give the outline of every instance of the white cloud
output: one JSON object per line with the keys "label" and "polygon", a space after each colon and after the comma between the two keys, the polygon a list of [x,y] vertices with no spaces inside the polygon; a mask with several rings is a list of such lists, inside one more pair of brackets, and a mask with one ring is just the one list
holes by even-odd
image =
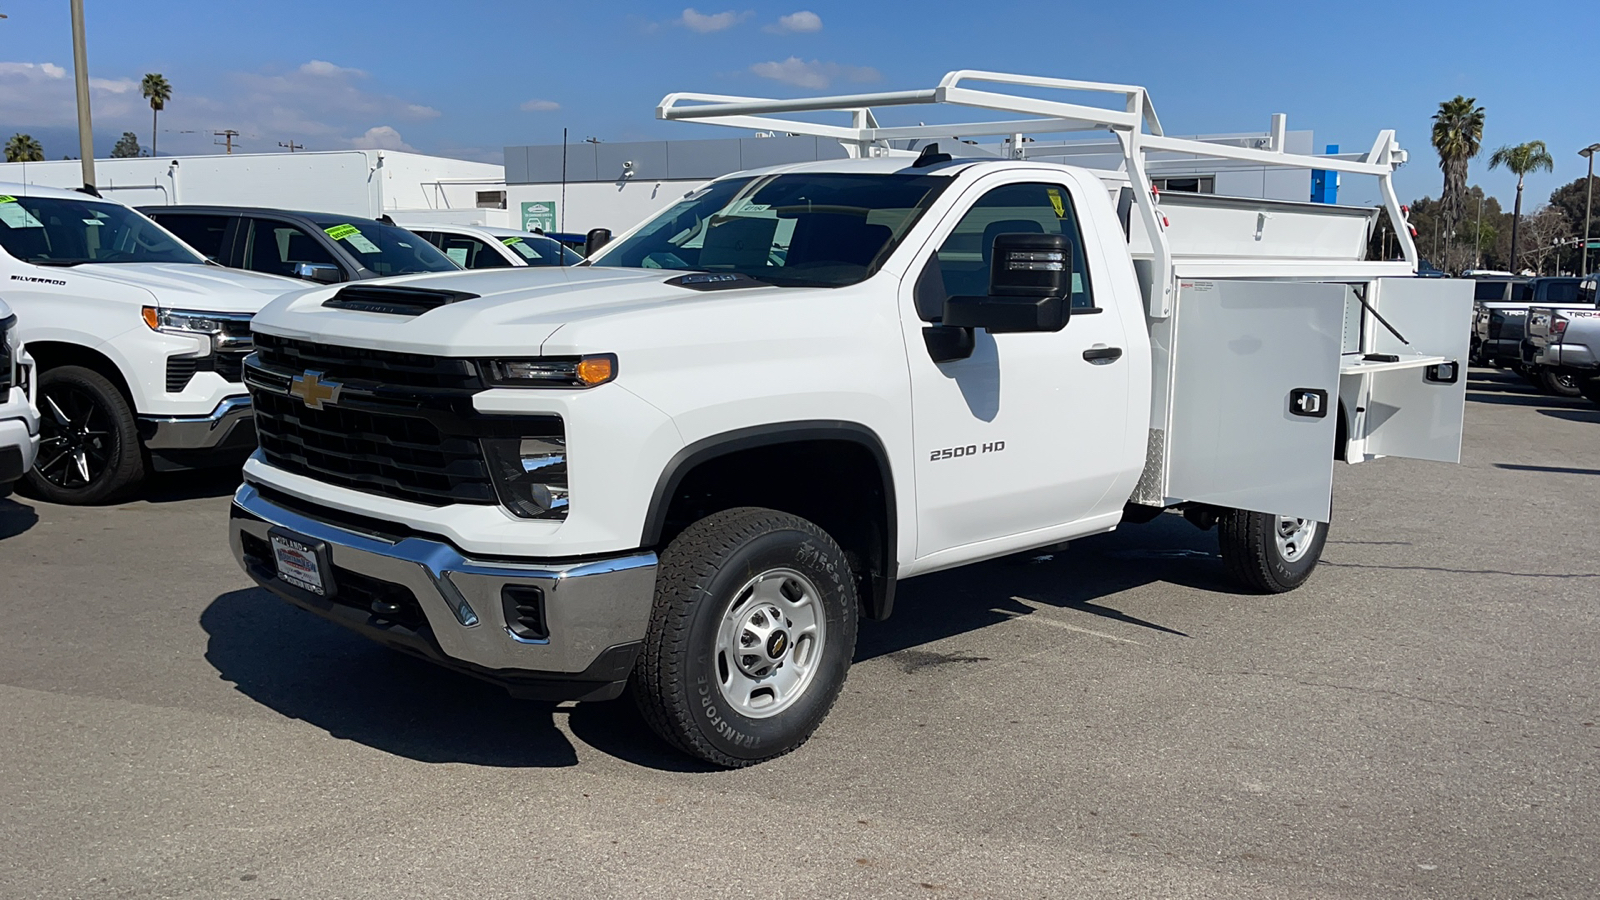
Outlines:
{"label": "white cloud", "polygon": [[321,60],[311,60],[299,67],[299,72],[310,75],[329,77],[366,77],[367,73],[362,69],[342,67],[330,62]]}
{"label": "white cloud", "polygon": [[687,8],[681,14],[680,23],[692,30],[701,33],[710,33],[724,30],[732,27],[750,16],[749,12],[726,11],[713,14],[703,14],[692,8]]}
{"label": "white cloud", "polygon": [[774,23],[766,27],[766,31],[774,33],[810,33],[819,32],[823,27],[821,18],[813,12],[806,10],[801,10],[789,15],[782,16]]}
{"label": "white cloud", "polygon": [[557,102],[545,99],[531,99],[521,104],[519,108],[523,111],[536,112],[542,112],[559,110],[562,106]]}
{"label": "white cloud", "polygon": [[380,149],[415,152],[415,148],[405,142],[397,130],[390,126],[384,125],[368,129],[363,135],[348,140],[348,145],[357,149]]}
{"label": "white cloud", "polygon": [[[0,61],[0,125],[21,129],[75,126],[76,107],[73,81],[68,68],[49,62],[36,63]],[[149,111],[137,94],[137,82],[129,78],[95,78],[90,78],[91,106],[96,124],[107,131],[114,122],[119,131],[136,122],[121,123],[122,118],[132,116],[139,108]]]}
{"label": "white cloud", "polygon": [[90,77],[89,82],[91,88],[114,94],[124,94],[135,90],[139,84],[130,79],[122,79],[110,80]]}
{"label": "white cloud", "polygon": [[0,77],[16,77],[28,79],[35,79],[40,78],[54,80],[65,78],[66,70],[60,66],[48,62],[42,63],[0,62]]}
{"label": "white cloud", "polygon": [[827,88],[833,81],[870,82],[879,80],[881,74],[873,67],[859,67],[815,60],[808,62],[792,56],[780,62],[762,62],[751,66],[749,71],[761,77],[804,88],[817,89]]}
{"label": "white cloud", "polygon": [[406,104],[405,111],[408,116],[418,119],[429,119],[438,117],[443,114],[438,110],[424,105],[416,104]]}

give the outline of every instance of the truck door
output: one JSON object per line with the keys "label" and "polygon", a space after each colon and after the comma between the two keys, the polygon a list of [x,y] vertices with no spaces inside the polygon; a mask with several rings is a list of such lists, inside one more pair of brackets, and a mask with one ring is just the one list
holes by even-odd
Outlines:
{"label": "truck door", "polygon": [[[979,181],[970,188],[959,211],[947,217],[903,281],[902,310],[911,379],[917,503],[917,558],[1060,526],[1120,510],[1126,497],[1108,497],[1110,486],[1128,465],[1124,448],[1129,415],[1130,361],[1124,358],[1125,334],[1120,316],[1103,313],[1097,302],[1110,302],[1109,279],[1102,279],[1104,298],[1097,298],[1094,259],[1087,259],[1072,191],[1067,184],[1038,181],[1039,173],[1017,172]],[[1065,329],[1055,333],[991,333],[974,328],[969,356],[940,362],[924,330],[940,322],[945,296],[987,294],[991,252],[996,235],[1021,232],[1065,234],[1074,245],[1072,315]],[[987,555],[979,548],[953,555],[975,559]]]}
{"label": "truck door", "polygon": [[1389,325],[1369,321],[1364,326],[1366,344],[1373,354],[1393,356],[1398,362],[1388,365],[1359,360],[1348,362],[1342,370],[1341,395],[1357,412],[1351,433],[1363,455],[1352,459],[1391,456],[1458,463],[1464,422],[1468,341],[1465,325],[1471,315],[1472,283],[1461,279],[1382,278],[1375,282],[1367,300]]}

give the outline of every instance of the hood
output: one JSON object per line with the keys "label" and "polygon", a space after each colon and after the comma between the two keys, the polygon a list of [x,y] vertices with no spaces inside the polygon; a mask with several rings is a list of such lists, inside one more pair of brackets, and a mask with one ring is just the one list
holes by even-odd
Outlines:
{"label": "hood", "polygon": [[87,263],[51,271],[64,273],[65,277],[87,278],[142,288],[153,295],[158,305],[169,308],[224,312],[254,313],[273,300],[304,288],[307,283],[297,280],[210,265],[179,263],[130,263],[104,264]]}
{"label": "hood", "polygon": [[789,297],[812,289],[762,286],[705,291],[663,283],[691,272],[676,270],[575,267],[523,267],[378,279],[358,283],[363,288],[402,286],[456,291],[479,295],[413,316],[363,312],[323,306],[343,285],[302,292],[266,307],[254,320],[254,328],[284,337],[329,341],[374,349],[451,356],[536,353],[548,337],[567,323],[653,311],[669,304],[676,307],[713,305],[762,297]]}

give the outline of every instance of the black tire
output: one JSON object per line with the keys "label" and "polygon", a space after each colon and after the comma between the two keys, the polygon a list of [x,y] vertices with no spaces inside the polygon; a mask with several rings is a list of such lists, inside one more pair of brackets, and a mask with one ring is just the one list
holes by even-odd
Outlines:
{"label": "black tire", "polygon": [[1542,391],[1555,396],[1568,397],[1577,397],[1581,395],[1581,390],[1577,380],[1574,376],[1549,367],[1542,367],[1539,371],[1539,386]]}
{"label": "black tire", "polygon": [[1578,382],[1578,390],[1581,395],[1592,402],[1600,405],[1600,377],[1590,377],[1592,378],[1583,379]]}
{"label": "black tire", "polygon": [[[845,682],[854,652],[858,616],[855,583],[842,549],[814,523],[774,510],[744,507],[720,512],[696,522],[677,536],[660,556],[655,602],[643,650],[636,665],[632,692],[644,718],[659,735],[682,751],[716,765],[735,769],[768,760],[796,749],[810,737],[830,711]],[[779,643],[778,657],[792,653],[790,673],[810,671],[780,710],[764,716],[748,716],[728,697],[735,680],[728,674],[730,665],[742,684],[762,683],[745,675],[745,663],[770,661],[758,652],[732,659],[717,650],[718,637],[761,605],[754,593],[769,576],[781,580],[771,589],[789,594],[792,585],[816,593],[800,595],[822,622],[820,651],[813,642],[810,669],[801,660],[805,637],[781,641],[775,631],[766,642],[743,646],[770,654]],[[788,582],[784,573],[798,573],[803,579]],[[766,677],[779,679],[780,662]]]}
{"label": "black tire", "polygon": [[1325,544],[1328,527],[1327,523],[1310,523],[1314,528],[1311,533],[1292,545],[1292,553],[1286,554],[1277,538],[1280,520],[1276,515],[1240,510],[1228,510],[1219,517],[1217,525],[1220,551],[1229,576],[1244,587],[1260,593],[1281,593],[1296,589],[1306,581],[1318,563]]}
{"label": "black tire", "polygon": [[145,464],[132,409],[117,387],[100,373],[74,365],[45,370],[39,377],[38,394],[41,417],[41,442],[37,460],[24,481],[27,494],[56,504],[87,505],[113,502],[125,496],[144,479]]}

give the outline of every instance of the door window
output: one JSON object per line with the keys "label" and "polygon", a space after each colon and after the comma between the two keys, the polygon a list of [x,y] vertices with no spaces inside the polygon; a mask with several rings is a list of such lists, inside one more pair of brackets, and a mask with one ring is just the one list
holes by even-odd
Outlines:
{"label": "door window", "polygon": [[[1000,186],[987,192],[968,210],[937,251],[937,269],[943,280],[944,296],[982,296],[988,294],[990,267],[994,240],[998,235],[1013,233],[1065,234],[1072,247],[1073,271],[1071,305],[1076,310],[1095,306],[1081,236],[1068,190],[1056,184],[1020,183]],[[936,288],[918,287],[919,316],[927,321],[936,321],[942,316],[943,298]]]}
{"label": "door window", "polygon": [[153,217],[164,227],[202,254],[224,264],[228,262],[223,244],[230,218],[220,215],[198,215],[178,214],[158,215]]}
{"label": "door window", "polygon": [[447,256],[462,268],[473,269],[508,267],[512,265],[503,255],[483,242],[469,236],[445,233],[440,233],[439,240],[432,242]]}
{"label": "door window", "polygon": [[298,227],[279,221],[252,219],[250,223],[250,237],[246,244],[243,268],[266,273],[293,277],[295,266],[301,263],[319,264],[339,266],[336,259],[309,234]]}

